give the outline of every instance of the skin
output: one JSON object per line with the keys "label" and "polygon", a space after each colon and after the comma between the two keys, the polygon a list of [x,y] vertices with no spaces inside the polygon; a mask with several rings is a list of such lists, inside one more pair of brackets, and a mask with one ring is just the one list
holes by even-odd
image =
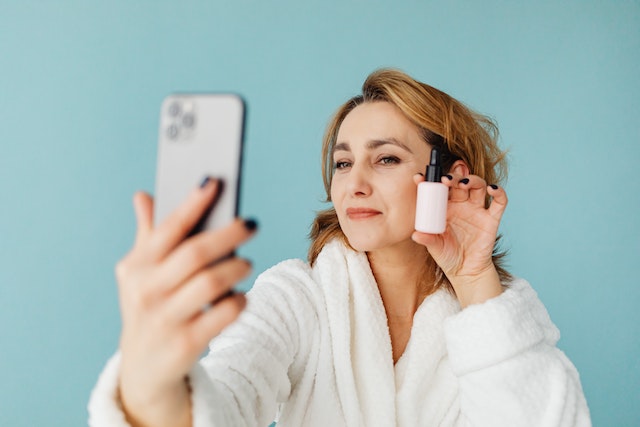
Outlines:
{"label": "skin", "polygon": [[[508,200],[502,188],[494,190],[478,177],[470,175],[466,164],[457,161],[450,172],[453,178],[442,182],[450,188],[447,230],[442,236],[413,232],[416,191],[430,148],[418,135],[417,129],[390,103],[372,103],[358,106],[345,119],[340,129],[334,161],[340,165],[334,176],[331,193],[341,225],[352,247],[367,252],[388,315],[395,362],[403,352],[409,338],[413,315],[421,302],[415,284],[426,253],[419,246],[425,246],[452,283],[462,307],[483,302],[500,294],[502,289],[491,256],[500,218]],[[244,295],[223,296],[251,272],[250,262],[236,256],[214,263],[246,242],[254,233],[239,219],[226,227],[187,238],[189,232],[213,201],[218,190],[218,183],[211,181],[202,188],[196,189],[170,217],[157,227],[152,226],[153,199],[143,192],[133,195],[137,229],[134,246],[116,267],[123,327],[120,340],[121,366],[118,390],[127,421],[134,426],[192,426],[189,387],[186,379],[189,371],[212,339],[237,318],[246,305]],[[484,209],[484,197],[487,192],[494,199],[489,209]],[[219,299],[211,310],[202,310],[204,306]],[[464,176],[470,180],[466,184],[459,182]]]}
{"label": "skin", "polygon": [[120,397],[127,420],[134,426],[188,426],[192,425],[189,390],[186,379],[188,372],[212,339],[239,316],[246,303],[244,295],[238,294],[221,299],[211,310],[202,311],[205,305],[223,296],[238,282],[250,273],[251,267],[248,261],[236,257],[228,258],[212,266],[211,263],[225,256],[249,239],[253,234],[239,219],[228,226],[214,231],[202,233],[185,240],[186,236],[213,201],[218,189],[217,182],[211,181],[203,188],[195,189],[185,202],[164,222],[154,229],[152,219],[153,199],[145,193],[138,193],[133,197],[137,223],[137,233],[133,248],[116,266],[123,326],[120,340],[121,366],[119,381]]}
{"label": "skin", "polygon": [[[419,173],[424,171],[431,148],[419,135],[419,130],[394,105],[384,102],[374,102],[360,105],[350,112],[344,120],[339,130],[333,155],[335,169],[331,189],[331,195],[341,227],[352,247],[357,250],[366,252],[380,291],[387,315],[391,334],[394,362],[401,356],[409,338],[414,315],[423,298],[416,285],[427,254],[418,245],[424,246],[451,281],[462,308],[483,302],[500,294],[503,288],[491,257],[500,219],[508,201],[503,188],[494,189],[478,176],[470,175],[468,167],[461,161],[457,161],[449,172],[453,179],[443,178],[442,182],[450,188],[446,232],[440,235],[432,235],[414,231],[416,185],[424,179]],[[489,208],[485,210],[484,201],[487,192],[493,199]]]}

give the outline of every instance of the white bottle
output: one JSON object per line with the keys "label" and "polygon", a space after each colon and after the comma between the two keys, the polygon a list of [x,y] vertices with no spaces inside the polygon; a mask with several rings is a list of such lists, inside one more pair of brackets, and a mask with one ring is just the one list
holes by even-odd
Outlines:
{"label": "white bottle", "polygon": [[435,147],[431,151],[430,162],[426,169],[425,181],[418,184],[415,220],[415,230],[425,233],[434,234],[440,234],[444,232],[446,228],[447,207],[449,188],[445,185],[441,183],[442,172],[440,155]]}

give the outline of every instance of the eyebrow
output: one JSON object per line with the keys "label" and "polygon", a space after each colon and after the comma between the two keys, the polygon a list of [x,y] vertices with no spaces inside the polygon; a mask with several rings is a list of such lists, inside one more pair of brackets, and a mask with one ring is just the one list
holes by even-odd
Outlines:
{"label": "eyebrow", "polygon": [[[367,142],[366,146],[368,150],[373,150],[381,146],[389,144],[397,146],[413,154],[412,150],[405,144],[398,140],[392,137],[393,138],[380,139],[372,140]],[[341,142],[336,144],[333,151],[351,151],[350,146],[348,142]]]}

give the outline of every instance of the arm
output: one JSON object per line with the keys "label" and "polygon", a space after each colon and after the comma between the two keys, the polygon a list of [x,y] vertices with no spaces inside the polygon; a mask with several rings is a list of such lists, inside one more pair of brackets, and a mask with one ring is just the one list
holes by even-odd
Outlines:
{"label": "arm", "polygon": [[[496,426],[574,426],[590,425],[589,414],[575,367],[556,346],[559,334],[533,290],[523,281],[515,281],[505,291],[492,259],[492,255],[501,218],[507,204],[505,189],[487,183],[478,176],[469,175],[466,166],[458,161],[455,170],[463,174],[445,176],[442,183],[450,187],[446,231],[439,236],[415,232],[412,239],[424,245],[450,281],[463,310],[445,322],[445,334],[449,356],[454,372],[459,377],[461,414],[463,425]],[[489,205],[485,207],[485,199],[488,194],[491,198]]]}
{"label": "arm", "polygon": [[[190,399],[190,415],[194,426],[265,426],[272,422],[279,403],[287,399],[300,368],[304,366],[314,332],[312,322],[303,322],[315,308],[300,285],[301,281],[309,280],[304,263],[297,261],[288,261],[280,266],[260,275],[247,297],[248,303],[246,308],[237,320],[211,341],[209,354],[191,368],[189,373]],[[117,354],[108,364],[93,392],[89,406],[90,426],[128,426],[119,398],[117,386],[121,355]]]}
{"label": "arm", "polygon": [[[471,305],[482,303],[501,294],[503,289],[499,275],[493,263],[492,255],[500,222],[508,201],[504,189],[495,185],[488,186],[484,180],[474,175],[459,175],[453,174],[442,177],[442,183],[449,187],[449,199],[447,209],[447,228],[443,234],[428,234],[415,231],[412,236],[413,240],[425,246],[430,254],[449,280],[463,309]],[[465,164],[457,160],[453,170],[468,171]],[[489,206],[485,208],[485,200],[488,194],[492,200]],[[417,185],[422,178],[417,174],[414,179]]]}
{"label": "arm", "polygon": [[[245,295],[229,293],[230,289],[250,272],[250,264],[241,258],[226,256],[252,236],[256,222],[236,220],[226,227],[188,237],[189,233],[214,201],[218,188],[217,182],[207,179],[189,195],[186,201],[158,226],[154,227],[152,219],[153,201],[147,194],[137,193],[133,199],[138,227],[132,250],[116,265],[122,321],[118,377],[115,382],[126,421],[135,426],[191,426],[188,374],[209,341],[236,319],[245,306]],[[208,305],[214,309],[203,310]]]}
{"label": "arm", "polygon": [[461,416],[468,426],[591,426],[589,412],[576,369],[568,359],[556,346],[560,334],[533,290],[524,280],[516,280],[498,297],[481,304],[470,307],[445,321],[445,336],[449,357],[453,371],[459,379]]}

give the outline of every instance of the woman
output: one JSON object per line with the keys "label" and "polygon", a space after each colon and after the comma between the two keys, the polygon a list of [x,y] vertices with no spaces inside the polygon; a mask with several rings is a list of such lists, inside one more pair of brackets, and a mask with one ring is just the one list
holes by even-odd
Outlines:
{"label": "woman", "polygon": [[[95,425],[171,426],[189,425],[266,426],[277,416],[280,426],[450,426],[591,425],[577,370],[555,345],[560,335],[531,287],[524,280],[512,278],[500,265],[501,254],[495,250],[500,219],[507,203],[506,192],[497,184],[505,168],[503,154],[496,145],[496,126],[447,95],[394,69],[372,73],[363,85],[363,93],[343,104],[330,124],[323,144],[323,173],[330,209],[319,213],[312,227],[309,261],[287,260],[263,273],[247,296],[227,292],[251,270],[248,261],[235,257],[216,262],[252,236],[256,222],[239,220],[219,230],[183,239],[215,197],[217,183],[207,179],[172,216],[155,230],[152,226],[152,199],[141,192],[134,197],[138,229],[134,248],[117,266],[123,325],[120,349],[105,369],[90,399],[90,421]],[[440,149],[447,174],[441,182],[449,188],[447,228],[441,236],[413,231],[417,186],[433,147]],[[196,360],[211,340],[209,353],[201,362]],[[212,309],[201,309],[213,300]]]}

